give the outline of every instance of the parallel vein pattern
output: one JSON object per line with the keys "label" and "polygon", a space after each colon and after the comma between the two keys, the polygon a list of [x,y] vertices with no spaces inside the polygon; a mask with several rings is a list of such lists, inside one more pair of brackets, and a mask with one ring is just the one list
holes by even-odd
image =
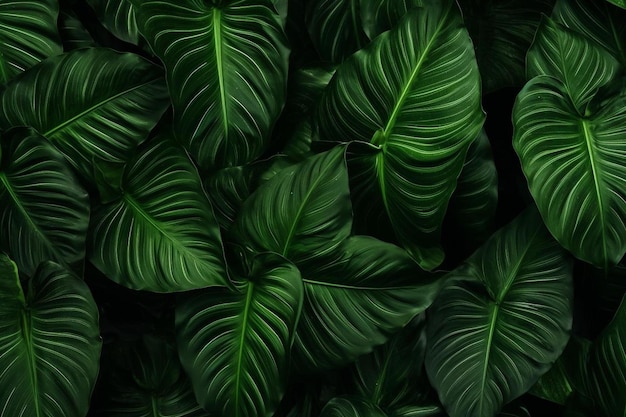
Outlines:
{"label": "parallel vein pattern", "polygon": [[139,2],[138,18],[140,30],[166,67],[168,85],[174,108],[174,125],[179,139],[187,145],[192,155],[203,168],[242,165],[258,157],[264,149],[274,123],[281,111],[285,99],[288,55],[287,42],[280,19],[271,0],[223,0],[218,7],[204,0],[152,0]]}

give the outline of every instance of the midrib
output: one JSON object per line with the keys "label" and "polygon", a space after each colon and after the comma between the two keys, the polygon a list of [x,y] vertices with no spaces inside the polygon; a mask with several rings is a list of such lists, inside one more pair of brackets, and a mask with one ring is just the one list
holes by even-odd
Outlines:
{"label": "midrib", "polygon": [[220,97],[221,113],[223,121],[223,129],[224,141],[228,141],[228,120],[227,97],[226,97],[223,61],[222,40],[221,11],[219,8],[215,7],[213,9],[213,21],[212,21],[214,33],[214,45],[216,62],[218,78]]}
{"label": "midrib", "polygon": [[254,283],[250,281],[248,285],[245,302],[242,320],[242,326],[240,335],[236,366],[235,383],[234,387],[235,389],[235,402],[236,417],[239,417],[240,413],[240,403],[241,387],[240,389],[242,366],[243,354],[245,342],[245,338],[247,333],[248,322],[253,293],[255,288]]}
{"label": "midrib", "polygon": [[25,307],[21,314],[21,318],[22,334],[27,351],[29,372],[33,397],[34,401],[35,415],[37,417],[41,417],[40,400],[39,402],[40,396],[38,386],[37,368],[36,364],[32,338],[32,319],[30,311]]}

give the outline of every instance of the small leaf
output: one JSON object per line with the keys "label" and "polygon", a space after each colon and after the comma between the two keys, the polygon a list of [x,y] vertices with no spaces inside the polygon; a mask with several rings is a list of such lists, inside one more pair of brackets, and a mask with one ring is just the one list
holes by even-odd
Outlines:
{"label": "small leaf", "polygon": [[320,417],[388,417],[386,413],[375,405],[371,404],[365,400],[357,397],[338,397],[331,400],[323,409]]}
{"label": "small leaf", "polygon": [[251,417],[272,415],[284,393],[288,368],[289,352],[294,330],[300,311],[302,300],[302,282],[297,268],[276,254],[263,254],[255,258],[249,280],[241,283],[234,292],[226,288],[206,290],[178,304],[176,311],[176,323],[181,361],[191,379],[197,399],[206,410],[217,416]]}

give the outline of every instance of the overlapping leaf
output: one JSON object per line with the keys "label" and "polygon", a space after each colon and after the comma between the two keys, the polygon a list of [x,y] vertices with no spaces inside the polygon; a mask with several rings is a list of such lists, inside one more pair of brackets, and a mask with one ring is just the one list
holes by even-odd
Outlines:
{"label": "overlapping leaf", "polygon": [[342,397],[338,397],[331,400],[323,409],[320,417],[388,417],[386,413],[378,407],[360,398]]}
{"label": "overlapping leaf", "polygon": [[98,374],[101,343],[98,324],[98,309],[86,284],[55,263],[47,262],[41,264],[30,281],[26,295],[22,288],[15,264],[6,256],[0,253],[0,370],[0,416],[63,417],[83,417],[88,413],[90,397]]}
{"label": "overlapping leaf", "polygon": [[495,234],[466,263],[450,274],[450,282],[443,290],[429,312],[428,323],[426,367],[431,382],[450,416],[482,417],[495,416],[503,405],[524,394],[561,354],[568,340],[572,321],[573,287],[571,266],[564,251],[545,229],[538,216],[532,212],[527,212]]}
{"label": "overlapping leaf", "polygon": [[301,268],[305,293],[303,312],[297,329],[294,347],[294,360],[301,372],[318,372],[339,367],[353,361],[359,356],[369,352],[376,346],[385,342],[389,336],[404,326],[415,316],[430,306],[441,286],[435,275],[423,272],[411,258],[399,247],[365,236],[354,236],[349,238],[327,258]]}
{"label": "overlapping leaf", "polygon": [[62,53],[62,48],[57,28],[57,20],[59,12],[58,2],[53,0],[8,0],[0,2],[0,37],[2,41],[0,48],[0,83],[5,83],[24,71],[46,58]]}
{"label": "overlapping leaf", "polygon": [[364,31],[371,41],[380,34],[390,29],[397,24],[410,8],[426,5],[429,0],[360,0],[361,20]]}
{"label": "overlapping leaf", "polygon": [[146,137],[169,105],[165,83],[159,69],[139,56],[128,53],[120,53],[104,48],[88,48],[74,51],[47,59],[13,80],[0,95],[0,127],[32,126],[51,141],[66,157],[72,166],[87,178],[91,178],[93,169],[92,163],[93,159],[116,162],[123,162]]}
{"label": "overlapping leaf", "polygon": [[272,179],[261,186],[255,192],[245,203],[236,221],[234,234],[238,237],[238,241],[254,253],[269,251],[279,253],[298,265],[320,258],[332,253],[351,232],[351,206],[349,196],[348,177],[344,157],[344,147],[337,147],[329,151],[313,156],[298,164],[280,171]]}
{"label": "overlapping leaf", "polygon": [[[351,177],[356,177],[352,191],[355,196],[356,216],[364,217],[358,211],[367,207],[388,217],[398,240],[412,253],[424,268],[433,269],[444,259],[439,244],[440,228],[448,201],[454,189],[469,144],[479,133],[484,118],[480,105],[480,79],[471,40],[463,26],[461,15],[455,4],[446,1],[431,4],[427,7],[412,9],[394,29],[380,36],[360,53],[356,54],[339,67],[319,105],[316,120],[321,140],[355,140],[373,143],[371,149],[355,151],[359,162],[351,167]],[[369,224],[374,222],[367,219],[360,223]]]}
{"label": "overlapping leaf", "polygon": [[94,10],[98,18],[107,29],[117,37],[125,41],[136,45],[139,44],[140,36],[136,18],[136,11],[131,0],[87,0],[87,2]]}
{"label": "overlapping leaf", "polygon": [[114,281],[129,288],[162,292],[183,291],[228,283],[219,228],[210,203],[203,189],[197,170],[185,152],[164,136],[156,139],[141,153],[128,163],[121,179],[121,189],[116,197],[107,203],[95,206],[90,227],[90,258],[93,264]]}
{"label": "overlapping leaf", "polygon": [[286,88],[288,52],[281,21],[270,0],[226,0],[218,2],[209,2],[201,0],[151,0],[136,2],[140,30],[154,51],[165,64],[169,89],[174,107],[174,127],[179,139],[184,142],[197,162],[204,168],[242,165],[258,157],[264,150],[272,128],[284,104]]}
{"label": "overlapping leaf", "polygon": [[240,417],[271,416],[284,392],[288,369],[289,353],[294,330],[300,311],[302,300],[302,282],[297,267],[276,254],[263,254],[256,257],[248,280],[242,283],[233,291],[226,289],[212,289],[198,294],[179,304],[176,313],[176,322],[179,351],[183,366],[190,376],[197,399],[204,408],[214,415]]}
{"label": "overlapping leaf", "polygon": [[80,185],[76,177],[66,164],[65,158],[51,143],[32,129],[26,128],[14,128],[4,133],[1,140],[0,177],[0,246],[14,259],[20,270],[31,276],[42,261],[51,260],[68,265],[82,260],[85,255],[85,243],[89,218],[89,201],[87,193]]}
{"label": "overlapping leaf", "polygon": [[91,35],[84,26],[77,15],[72,11],[68,11],[62,10],[59,15],[59,34],[60,32],[65,52],[85,47],[94,47],[97,45]]}

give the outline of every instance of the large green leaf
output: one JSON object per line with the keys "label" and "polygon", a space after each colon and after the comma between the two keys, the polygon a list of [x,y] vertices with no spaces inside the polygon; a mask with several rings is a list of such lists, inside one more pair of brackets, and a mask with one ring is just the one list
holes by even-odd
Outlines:
{"label": "large green leaf", "polygon": [[30,128],[14,128],[2,134],[0,152],[0,248],[4,249],[15,261],[22,272],[31,275],[42,261],[51,260],[68,265],[82,260],[85,255],[85,243],[89,218],[89,200],[87,192],[81,187],[72,171],[66,165],[65,158],[50,142]]}
{"label": "large green leaf", "polygon": [[596,415],[606,417],[623,416],[626,411],[626,365],[626,302],[624,298],[612,321],[592,345],[589,351],[587,366],[587,375],[589,394],[594,400]]}
{"label": "large green leaf", "polygon": [[626,11],[613,6],[604,1],[586,0],[557,0],[552,16],[557,21],[589,38],[608,50],[620,63],[622,67],[626,68],[626,26],[623,21],[626,17]]}
{"label": "large green leaf", "polygon": [[544,17],[538,29],[537,34],[527,56],[527,74],[529,79],[541,75],[549,75],[562,81],[572,102],[581,116],[585,115],[586,107],[589,101],[599,88],[614,78],[619,69],[619,64],[611,54],[583,36],[567,28],[551,19]]}
{"label": "large green leaf", "polygon": [[347,171],[344,158],[344,147],[340,146],[324,153],[313,156],[298,164],[280,171],[270,180],[258,188],[255,192],[245,203],[235,223],[235,233],[241,243],[254,253],[269,251],[279,253],[298,265],[333,253],[343,240],[349,236],[351,231],[351,209]]}
{"label": "large green leaf", "polygon": [[219,228],[210,203],[203,189],[197,170],[185,152],[166,137],[159,137],[152,141],[146,149],[129,162],[121,179],[121,189],[115,200],[95,206],[90,227],[90,261],[112,280],[129,288],[162,292],[183,291],[228,283]]}
{"label": "large green leaf", "polygon": [[106,28],[118,38],[135,45],[139,44],[140,36],[136,19],[136,11],[131,0],[87,0],[87,2],[94,10],[98,18]]}
{"label": "large green leaf", "polygon": [[413,317],[426,309],[433,301],[440,287],[440,282],[434,274],[425,273],[400,247],[365,236],[354,236],[349,238],[327,258],[301,268],[305,293],[303,313],[297,329],[294,347],[294,360],[301,372],[318,372],[339,367],[354,361],[360,355],[371,352],[374,347],[383,343],[394,333],[407,324]]}
{"label": "large green leaf", "polygon": [[357,148],[355,158],[359,161],[350,168],[355,198],[355,215],[366,219],[358,223],[371,226],[379,220],[371,220],[359,210],[371,210],[377,218],[387,216],[399,241],[428,270],[442,263],[443,253],[439,247],[440,229],[448,201],[455,187],[469,144],[478,135],[484,119],[480,103],[480,79],[471,40],[463,26],[461,15],[454,2],[445,1],[432,3],[426,7],[411,9],[394,29],[380,36],[361,52],[353,56],[340,66],[325,92],[318,108],[316,121],[321,140],[372,142],[369,149]]}
{"label": "large green leaf", "polygon": [[86,284],[57,264],[50,262],[42,263],[29,282],[26,295],[22,289],[16,266],[4,255],[0,254],[0,370],[0,408],[2,416],[57,417],[84,417],[88,411],[91,394],[98,374],[101,343],[98,324],[98,309]]}
{"label": "large green leaf", "polygon": [[272,128],[284,104],[286,89],[288,55],[287,42],[280,20],[270,0],[227,0],[211,2],[202,0],[139,0],[138,18],[140,30],[154,51],[165,64],[169,89],[174,107],[174,128],[179,139],[186,145],[197,162],[204,168],[242,165],[258,157],[264,150]]}
{"label": "large green leaf", "polygon": [[411,8],[423,5],[432,0],[360,0],[361,19],[364,32],[365,32],[371,41],[380,34],[390,29],[398,23],[401,19]]}
{"label": "large green leaf", "polygon": [[52,142],[84,177],[91,178],[93,159],[123,163],[139,143],[143,141],[169,105],[165,84],[159,69],[139,56],[128,53],[119,53],[105,48],[89,48],[74,51],[45,60],[9,83],[0,96],[0,127],[31,125]]}
{"label": "large green leaf", "polygon": [[549,76],[539,76],[531,80],[518,95],[513,112],[514,136],[514,146],[529,184],[529,188],[547,227],[560,243],[578,258],[602,267],[619,262],[626,252],[626,166],[624,159],[626,152],[626,143],[621,139],[626,133],[626,88],[600,95],[582,108],[576,106],[571,100],[567,86],[560,81]]}
{"label": "large green leaf", "polygon": [[307,27],[312,41],[322,60],[334,63],[339,63],[352,54],[367,44],[368,40],[361,25],[360,0],[321,0],[308,3],[306,18]]}
{"label": "large green leaf", "polygon": [[46,58],[62,53],[62,48],[57,28],[57,20],[59,12],[58,2],[54,0],[8,0],[0,2],[0,37],[2,41],[0,45],[0,84],[8,81]]}
{"label": "large green leaf", "polygon": [[99,387],[103,394],[101,399],[102,407],[96,407],[96,414],[105,417],[206,417],[210,415],[198,405],[188,378],[183,371],[174,348],[166,340],[146,334],[141,340],[133,345],[117,348],[112,353],[113,366],[103,370]]}
{"label": "large green leaf", "polygon": [[204,408],[215,416],[251,417],[272,415],[284,393],[288,368],[289,352],[302,301],[302,283],[298,269],[292,264],[276,254],[262,254],[255,258],[247,281],[241,282],[234,291],[224,288],[204,291],[178,304],[176,311],[176,321],[178,344],[182,364],[190,376],[197,399]]}
{"label": "large green leaf", "polygon": [[476,55],[480,69],[484,91],[491,92],[506,87],[517,87],[523,85],[525,78],[525,59],[527,51],[533,40],[542,13],[550,13],[555,0],[460,0],[460,4],[463,11],[467,28],[476,46]]}
{"label": "large green leaf", "polygon": [[526,212],[513,222],[494,234],[468,261],[450,274],[450,282],[441,292],[428,314],[426,367],[430,380],[451,417],[494,417],[503,405],[524,394],[561,354],[568,340],[572,321],[573,288],[571,264],[564,251],[545,229],[535,212]]}

